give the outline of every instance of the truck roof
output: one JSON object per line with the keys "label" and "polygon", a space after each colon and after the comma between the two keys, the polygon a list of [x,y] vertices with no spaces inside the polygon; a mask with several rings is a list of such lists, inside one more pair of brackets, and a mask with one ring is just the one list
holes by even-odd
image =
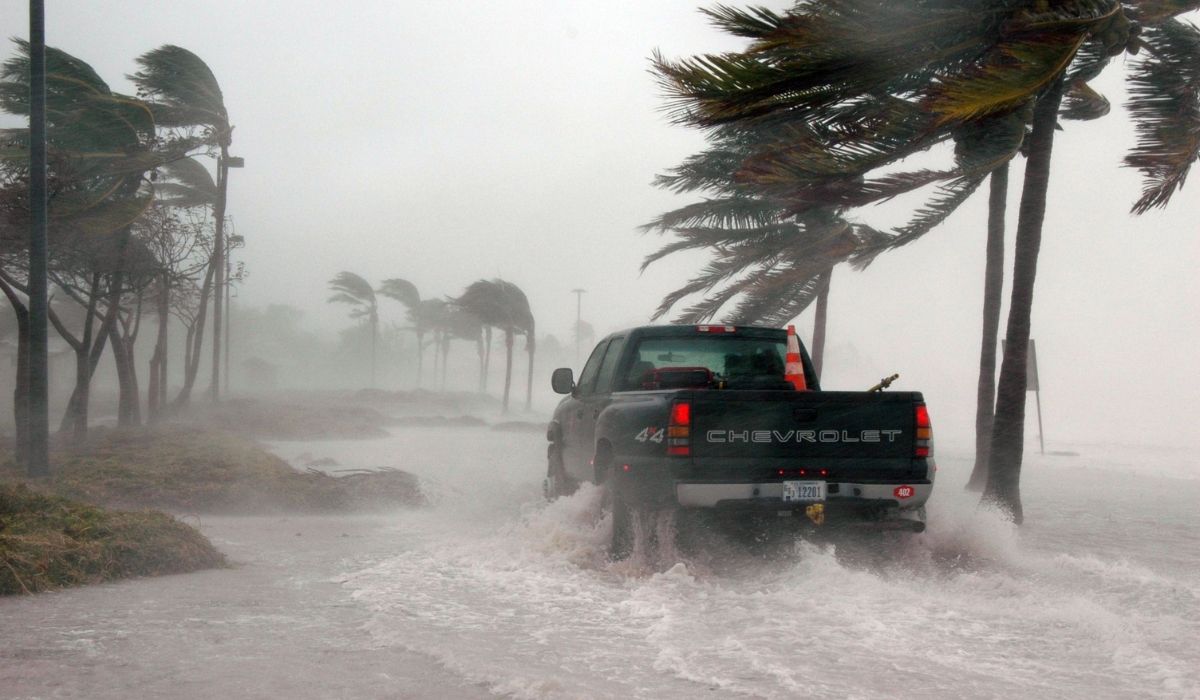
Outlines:
{"label": "truck roof", "polygon": [[763,337],[767,338],[786,337],[786,329],[760,326],[740,326],[729,324],[663,324],[632,327],[610,333],[605,338],[617,336],[650,335],[662,337],[677,337],[727,334],[745,337]]}

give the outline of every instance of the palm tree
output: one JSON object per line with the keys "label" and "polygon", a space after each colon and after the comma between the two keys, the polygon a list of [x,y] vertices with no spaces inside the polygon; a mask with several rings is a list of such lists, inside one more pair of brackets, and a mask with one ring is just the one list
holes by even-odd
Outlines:
{"label": "palm tree", "polygon": [[711,319],[739,297],[735,308],[723,315],[726,322],[783,324],[800,313],[815,299],[818,311],[814,323],[813,363],[817,368],[822,364],[827,303],[832,268],[858,251],[884,243],[884,235],[866,226],[850,223],[841,216],[839,207],[803,207],[796,202],[801,183],[787,196],[738,178],[745,163],[780,138],[777,130],[766,128],[755,130],[720,129],[711,136],[712,147],[656,179],[656,185],[679,193],[701,191],[706,199],[667,213],[642,228],[676,235],[676,239],[646,258],[642,268],[676,251],[696,248],[713,249],[715,259],[701,274],[664,298],[654,317],[661,317],[686,296],[725,286],[684,311],[677,320],[691,324]]}
{"label": "palm tree", "polygon": [[331,303],[337,302],[351,305],[350,317],[354,319],[364,319],[370,331],[370,386],[375,387],[376,369],[376,348],[379,322],[377,300],[375,291],[365,279],[358,275],[344,270],[329,281],[330,290],[335,292],[327,301]]}
{"label": "palm tree", "polygon": [[424,336],[427,330],[421,310],[422,299],[416,286],[411,282],[398,278],[382,280],[378,293],[399,302],[406,307],[409,320],[417,339],[417,376],[416,384],[419,388],[422,382],[424,345]]}
{"label": "palm tree", "polygon": [[532,387],[535,347],[535,324],[526,295],[513,283],[499,279],[477,281],[469,286],[462,295],[451,302],[469,312],[485,326],[498,328],[504,332],[506,352],[506,371],[503,398],[503,411],[508,412],[512,369],[512,354],[515,335],[519,333],[526,335],[526,349],[529,356],[526,409],[531,408]]}
{"label": "palm tree", "polygon": [[[800,3],[783,15],[763,9],[743,11],[722,7],[709,12],[719,26],[753,41],[745,52],[670,62],[656,56],[656,68],[677,105],[677,120],[704,128],[760,120],[816,124],[815,133],[834,137],[814,149],[802,143],[801,157],[822,154],[842,167],[832,174],[837,204],[851,203],[855,194],[870,194],[853,182],[845,198],[845,165],[868,169],[884,165],[976,125],[983,118],[1015,116],[1034,105],[1021,209],[1006,351],[998,392],[985,499],[1010,511],[1017,522],[1021,520],[1018,484],[1023,440],[1024,378],[1029,320],[1053,135],[1064,94],[1067,107],[1094,108],[1098,100],[1086,84],[1114,55],[1167,41],[1151,32],[1141,39],[1117,0],[1081,0],[1056,4],[991,2],[951,5],[933,0],[843,0],[831,3]],[[1196,154],[1190,138],[1171,138],[1153,126],[1140,134],[1154,145],[1147,152],[1155,165],[1134,162],[1153,182],[1142,202],[1160,203],[1181,181]],[[992,168],[951,182],[915,220],[940,221],[955,202],[971,192]],[[1175,35],[1194,36],[1196,29],[1170,18],[1192,4],[1127,3],[1134,18],[1149,23],[1175,25]],[[1198,121],[1191,113],[1170,115],[1161,107],[1168,93],[1148,78],[1148,105],[1158,102],[1157,124]],[[926,127],[915,130],[889,114],[898,101],[928,114]],[[767,174],[776,173],[795,160],[787,150],[768,158]],[[845,149],[844,143],[865,132],[881,136],[878,145]],[[911,225],[887,245],[904,244],[930,228]],[[1171,49],[1177,57],[1190,57],[1193,43],[1178,40]],[[1191,71],[1180,74],[1190,86]]]}
{"label": "palm tree", "polygon": [[217,167],[217,194],[214,210],[215,231],[212,260],[216,292],[213,303],[213,369],[210,396],[215,402],[219,395],[221,348],[220,332],[224,313],[225,266],[226,244],[224,230],[226,211],[228,171],[230,160],[229,151],[233,128],[230,123],[220,87],[210,68],[194,53],[175,45],[164,45],[138,57],[139,71],[129,77],[138,87],[139,95],[151,101],[155,117],[160,127],[181,128],[201,127],[205,143],[220,149]]}

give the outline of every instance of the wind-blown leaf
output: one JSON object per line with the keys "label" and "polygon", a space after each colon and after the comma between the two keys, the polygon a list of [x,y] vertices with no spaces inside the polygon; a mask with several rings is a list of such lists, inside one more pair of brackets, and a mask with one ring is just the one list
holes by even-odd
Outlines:
{"label": "wind-blown leaf", "polygon": [[411,282],[398,278],[384,279],[379,289],[379,293],[403,304],[410,310],[416,309],[421,302],[421,298],[417,287]]}
{"label": "wind-blown leaf", "polygon": [[1191,166],[1200,156],[1200,32],[1194,24],[1177,20],[1171,20],[1159,26],[1148,28],[1142,37],[1147,49],[1132,65],[1128,107],[1136,127],[1137,143],[1125,159],[1125,165],[1137,168],[1144,177],[1143,194],[1133,206],[1134,213],[1143,213],[1152,208],[1165,205],[1185,181]]}

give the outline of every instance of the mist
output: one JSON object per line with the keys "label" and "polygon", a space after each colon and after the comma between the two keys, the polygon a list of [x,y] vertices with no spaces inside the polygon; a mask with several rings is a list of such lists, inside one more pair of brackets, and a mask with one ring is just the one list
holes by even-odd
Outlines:
{"label": "mist", "polygon": [[[707,147],[705,130],[678,125],[650,59],[741,51],[746,42],[716,28],[693,1],[426,3],[371,0],[355,4],[226,0],[100,3],[68,0],[47,7],[47,43],[87,62],[116,91],[134,96],[138,56],[169,43],[199,55],[219,82],[233,132],[225,233],[235,236],[223,379],[213,394],[212,325],[202,343],[191,401],[180,400],[194,327],[178,312],[166,323],[168,408],[150,409],[131,426],[118,407],[124,380],[106,349],[90,385],[89,437],[54,437],[55,476],[41,482],[22,475],[13,401],[0,401],[0,545],[6,558],[23,532],[11,495],[69,499],[112,512],[160,510],[210,545],[220,564],[143,571],[103,569],[58,582],[39,563],[0,596],[0,685],[22,697],[159,695],[257,697],[890,697],[901,682],[923,696],[1189,697],[1200,689],[1197,520],[1200,460],[1191,446],[1200,400],[1191,354],[1200,344],[1200,185],[1188,182],[1163,209],[1131,214],[1144,182],[1123,160],[1136,140],[1124,78],[1133,59],[1119,56],[1091,86],[1112,101],[1112,113],[1093,121],[1064,121],[1056,132],[1032,316],[1041,391],[1025,404],[1022,524],[965,488],[974,463],[988,206],[985,187],[920,240],[881,254],[863,269],[837,264],[832,274],[821,389],[859,392],[898,372],[889,392],[920,392],[932,418],[937,460],[921,482],[934,490],[913,533],[827,534],[813,516],[765,510],[742,522],[667,509],[632,525],[642,549],[616,557],[614,486],[597,475],[554,493],[556,406],[550,373],[569,366],[576,381],[596,343],[626,328],[672,322],[687,303],[656,319],[658,305],[710,262],[710,252],[684,251],[640,268],[669,239],[641,227],[698,197],[654,186],[654,179]],[[445,320],[423,327],[418,306],[384,290],[388,280],[410,282],[423,302],[454,304],[474,283],[512,282],[527,297],[528,323],[478,323],[457,336]],[[76,353],[50,329],[50,426],[54,434],[76,387]],[[1011,161],[1001,337],[1005,336],[1025,157]],[[922,194],[849,211],[848,219],[887,232],[905,225]],[[0,395],[17,396],[18,316],[0,311]],[[74,512],[23,551],[29,563],[73,533],[121,531]],[[158,320],[148,295],[141,339],[130,351],[146,396]],[[903,160],[903,170],[949,168],[955,150],[947,141]],[[0,0],[2,36],[27,37],[26,0]],[[358,275],[372,292],[371,302],[338,299],[335,277]],[[806,347],[813,346],[815,303],[792,321]],[[52,286],[52,305],[66,318],[76,305]],[[0,112],[0,129],[26,126],[25,118]],[[215,176],[216,158],[197,158]]]}

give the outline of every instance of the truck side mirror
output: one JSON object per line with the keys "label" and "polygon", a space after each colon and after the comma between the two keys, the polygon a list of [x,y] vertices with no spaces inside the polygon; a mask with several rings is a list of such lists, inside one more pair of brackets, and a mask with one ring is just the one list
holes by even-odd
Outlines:
{"label": "truck side mirror", "polygon": [[551,380],[553,391],[559,394],[569,394],[573,392],[575,385],[573,378],[573,372],[571,368],[557,368],[552,374]]}

